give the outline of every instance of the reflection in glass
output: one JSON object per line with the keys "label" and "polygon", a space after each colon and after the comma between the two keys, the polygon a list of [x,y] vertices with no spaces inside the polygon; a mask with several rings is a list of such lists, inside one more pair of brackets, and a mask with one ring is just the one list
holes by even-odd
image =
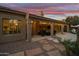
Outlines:
{"label": "reflection in glass", "polygon": [[6,34],[11,34],[20,33],[21,29],[20,31],[21,27],[20,29],[21,25],[21,21],[19,20],[12,20],[14,19],[11,20],[7,18],[3,18],[3,33]]}

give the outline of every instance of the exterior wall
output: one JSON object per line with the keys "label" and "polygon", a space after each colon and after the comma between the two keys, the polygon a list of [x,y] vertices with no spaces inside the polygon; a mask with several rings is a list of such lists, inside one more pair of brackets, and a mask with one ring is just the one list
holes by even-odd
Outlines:
{"label": "exterior wall", "polygon": [[[11,41],[16,41],[16,40],[26,40],[26,32],[28,31],[26,30],[26,20],[25,20],[25,16],[22,16],[22,15],[12,14],[12,13],[7,13],[7,12],[0,12],[0,43],[11,42]],[[21,27],[21,33],[17,33],[17,34],[9,34],[8,35],[7,34],[5,35],[3,34],[3,32],[2,32],[2,18],[17,19],[17,20],[21,20],[22,27]],[[40,24],[37,22],[36,24],[35,23],[32,30],[33,30],[33,34],[37,34],[39,28],[40,29],[40,27],[39,27]],[[45,21],[44,19],[42,22],[47,22],[47,24],[50,23],[50,21]],[[61,24],[57,23],[56,24],[59,24],[59,26],[61,26]],[[55,27],[52,27],[53,30],[55,29]],[[55,25],[55,23],[53,22],[52,23],[54,23],[52,26]],[[61,32],[60,28],[59,30],[57,29],[59,31]],[[35,20],[39,20],[39,19],[35,19]],[[62,24],[62,25],[65,25],[65,24]],[[32,18],[31,20],[33,20]],[[52,31],[52,33],[54,32]],[[36,27],[36,30],[35,27]],[[49,24],[51,26],[51,25]],[[33,24],[32,24],[33,25]],[[38,27],[38,28],[37,28]],[[51,30],[51,29],[50,29]],[[50,32],[51,32],[51,31]]]}
{"label": "exterior wall", "polygon": [[[61,33],[64,32],[64,30],[66,30],[66,33],[68,28],[65,29],[64,26],[69,26],[67,24],[57,23],[56,22],[45,21],[45,20],[42,20],[41,22],[47,22],[47,24],[44,25],[48,25],[49,24],[50,27],[52,27],[50,28],[50,34],[51,32],[53,33],[52,31],[54,31],[55,29],[56,33]],[[45,26],[43,27],[43,25],[39,23],[39,21],[38,22],[36,20],[33,21],[33,23],[32,23],[32,35],[37,35],[38,32],[42,29],[45,28]],[[40,25],[42,26],[40,29]],[[51,30],[51,28],[52,28],[53,30]],[[52,23],[54,24],[52,25]],[[39,20],[39,19],[38,19]],[[49,23],[50,23],[50,24]],[[53,34],[52,35],[53,35]]]}
{"label": "exterior wall", "polygon": [[37,35],[38,34],[39,26],[39,22],[37,21],[33,21],[32,26],[32,35]]}
{"label": "exterior wall", "polygon": [[39,32],[44,29],[48,30],[47,27],[50,26],[49,22],[51,21],[47,21],[43,20],[41,22],[38,18],[39,21],[38,22],[36,18],[35,20],[31,20],[33,21],[32,26],[32,35],[38,35]]}
{"label": "exterior wall", "polygon": [[[20,40],[24,40],[26,36],[26,34],[25,23],[24,16],[20,15],[13,14],[4,12],[0,12],[0,43],[8,42],[13,41]],[[21,20],[22,25],[21,29],[21,33],[14,34],[10,34],[6,35],[8,34],[4,35],[2,31],[2,18],[6,18],[13,19]]]}
{"label": "exterior wall", "polygon": [[62,32],[60,33],[64,32],[68,32],[69,31],[69,27],[68,26],[70,25],[66,24],[56,23],[54,23],[54,30],[58,31],[56,32]]}
{"label": "exterior wall", "polygon": [[65,24],[54,23],[54,29],[57,33],[60,32],[61,32],[62,25],[63,25]]}

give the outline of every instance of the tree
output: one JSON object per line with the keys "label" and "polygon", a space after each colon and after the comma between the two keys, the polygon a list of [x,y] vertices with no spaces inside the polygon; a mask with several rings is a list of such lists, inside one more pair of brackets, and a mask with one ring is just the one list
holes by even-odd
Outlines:
{"label": "tree", "polygon": [[72,24],[73,17],[72,16],[68,16],[65,20],[66,23],[69,24],[69,31]]}
{"label": "tree", "polygon": [[77,16],[68,16],[65,20],[66,23],[73,25],[79,25],[79,17]]}
{"label": "tree", "polygon": [[[69,24],[70,25],[79,25],[79,17],[77,16],[68,16],[65,20],[65,22]],[[79,28],[76,29],[77,33],[77,43],[79,43]]]}
{"label": "tree", "polygon": [[79,17],[78,16],[74,16],[72,21],[72,25],[79,25]]}

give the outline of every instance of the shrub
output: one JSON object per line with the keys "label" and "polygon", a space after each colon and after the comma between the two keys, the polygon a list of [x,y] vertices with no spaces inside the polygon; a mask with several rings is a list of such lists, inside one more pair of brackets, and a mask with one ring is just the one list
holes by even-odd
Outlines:
{"label": "shrub", "polygon": [[64,40],[63,43],[60,39],[59,42],[63,44],[65,48],[66,52],[66,55],[71,56],[69,55],[79,56],[79,46],[76,42],[72,42],[69,40]]}

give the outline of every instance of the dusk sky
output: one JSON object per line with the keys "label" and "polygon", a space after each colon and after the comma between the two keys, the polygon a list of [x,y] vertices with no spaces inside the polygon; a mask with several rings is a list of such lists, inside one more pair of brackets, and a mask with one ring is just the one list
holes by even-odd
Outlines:
{"label": "dusk sky", "polygon": [[79,4],[75,3],[77,4],[73,3],[72,4],[62,3],[3,3],[5,4],[1,3],[0,2],[0,6],[8,7],[9,8],[20,11],[25,12],[26,12],[27,9],[30,13],[34,14],[38,14],[40,10],[41,12],[41,9],[44,13],[44,16],[47,17],[59,20],[65,19],[67,16],[71,16],[78,15],[79,17]]}

